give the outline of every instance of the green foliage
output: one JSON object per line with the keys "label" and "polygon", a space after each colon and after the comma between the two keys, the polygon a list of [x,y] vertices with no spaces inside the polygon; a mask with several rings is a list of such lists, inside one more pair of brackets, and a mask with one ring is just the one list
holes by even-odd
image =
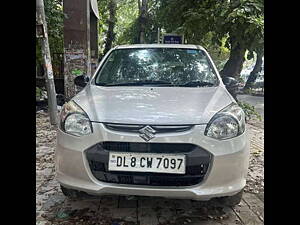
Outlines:
{"label": "green foliage", "polygon": [[246,88],[243,89],[243,93],[248,95],[252,95],[255,93],[253,91],[250,87],[248,88],[244,89]]}
{"label": "green foliage", "polygon": [[220,46],[216,45],[212,40],[213,36],[213,32],[210,32],[211,36],[210,39],[204,40],[202,46],[206,48],[210,54],[219,72],[220,71],[221,71],[226,63],[230,53],[230,51],[225,45],[227,38],[228,37],[224,37],[221,41]]}
{"label": "green foliage", "polygon": [[[263,0],[233,0],[229,1],[211,0],[148,0],[146,28],[145,32],[146,43],[153,43],[157,42],[157,31],[159,29],[166,33],[173,33],[184,34],[186,40],[191,44],[197,44],[201,45],[208,50],[216,65],[220,72],[229,57],[232,46],[236,44],[243,45],[248,50],[246,56],[249,61],[254,56],[253,52],[263,51],[264,25],[264,9]],[[123,44],[130,44],[138,42],[138,22],[139,12],[137,0],[116,0],[117,5],[115,29],[116,37],[113,46]],[[63,19],[62,0],[44,0],[46,17],[48,28],[49,43],[51,53],[63,52]],[[99,14],[100,18],[98,22],[99,36],[98,44],[100,53],[103,53],[108,27],[109,13],[108,6],[109,0],[98,0]],[[42,63],[40,43],[37,42],[36,53],[37,63]]]}
{"label": "green foliage", "polygon": [[41,98],[42,94],[42,90],[38,87],[36,87],[36,97],[37,99]]}
{"label": "green foliage", "polygon": [[136,36],[138,32],[137,29],[138,8],[138,5],[137,0],[121,0],[118,5],[117,12],[117,20],[115,28],[116,36],[115,44],[117,45],[126,44],[130,44],[135,43]]}
{"label": "green foliage", "polygon": [[262,119],[262,118],[260,114],[255,110],[255,107],[247,103],[238,101],[238,105],[244,110],[246,118],[246,122],[247,121],[253,118],[253,117],[258,119],[260,122]]}
{"label": "green foliage", "polygon": [[108,29],[108,25],[109,13],[108,6],[109,0],[98,0],[98,8],[100,20],[99,18],[98,23],[98,27],[99,39],[98,41],[99,53],[102,53],[104,49],[106,36]]}
{"label": "green foliage", "polygon": [[[117,37],[116,44],[129,44],[138,43],[139,27],[139,15],[138,2],[135,0],[124,0],[124,3],[127,2],[127,6],[125,3],[117,10],[117,15],[118,19],[116,27]],[[153,0],[147,0],[148,4],[147,17],[145,29],[145,39],[146,43],[157,43],[157,33],[160,26],[158,16],[157,18],[157,13],[159,5],[159,1]]]}
{"label": "green foliage", "polygon": [[[138,9],[138,5],[137,0],[117,0],[116,21],[114,31],[116,34],[115,40],[113,46],[117,45],[126,44],[130,44],[135,43],[135,40],[137,32],[136,27],[137,27]],[[98,22],[99,26],[98,25],[99,39],[99,52],[103,52],[105,46],[105,42],[106,36],[108,29],[108,23],[109,15],[108,4],[109,0],[102,0],[98,2],[99,12],[100,18]]]}
{"label": "green foliage", "polygon": [[71,74],[75,76],[78,76],[83,74],[83,71],[79,69],[75,69],[71,71]]}
{"label": "green foliage", "polygon": [[145,28],[145,37],[146,43],[157,43],[157,38],[158,28],[160,27],[156,12],[158,7],[155,1],[150,1],[148,0],[148,9],[149,7],[147,14],[147,22]]}
{"label": "green foliage", "polygon": [[[222,39],[228,34],[230,38],[226,39],[225,47],[230,48],[233,43],[233,45],[238,43],[244,46],[251,51],[255,49],[259,44],[263,43],[263,29],[264,25],[263,14],[263,2],[260,0],[255,0],[225,1],[210,0],[208,1],[204,1],[193,9],[190,9],[186,14],[187,19],[185,23],[187,26],[194,20],[198,22],[198,29],[205,30],[205,31],[210,30],[214,32],[215,36],[212,40],[221,47]],[[197,27],[191,27],[190,30],[196,32]]]}
{"label": "green foliage", "polygon": [[246,47],[249,51],[249,59],[253,58],[253,51],[258,51],[263,48],[264,28],[264,6],[262,0],[244,0],[239,2],[239,4],[235,7],[231,5],[229,6],[227,15],[226,16],[224,25],[224,29],[219,29],[221,34],[227,32],[236,40],[232,43],[237,43],[241,44]]}
{"label": "green foliage", "polygon": [[186,40],[191,44],[198,44],[202,46],[208,50],[218,69],[218,71],[222,69],[229,56],[230,52],[228,46],[225,46],[226,40],[228,39],[228,35],[224,35],[221,39],[216,39],[216,34],[212,26],[213,21],[214,17],[211,16],[211,12],[214,8],[212,3],[214,1],[203,1],[165,0],[167,1],[162,1],[157,13],[160,23],[161,27],[165,29],[167,33],[179,33],[184,34]]}
{"label": "green foliage", "polygon": [[229,54],[229,50],[236,45],[240,45],[247,49],[249,53],[248,56],[249,60],[253,55],[253,51],[257,52],[263,50],[264,25],[263,0],[234,0],[230,1],[210,0],[204,0],[200,1],[194,0],[187,1],[183,0],[165,0],[161,2],[158,13],[162,26],[169,32],[182,32],[189,43],[201,45],[209,50],[209,52],[220,51],[224,53],[224,57],[216,54],[213,59],[217,61],[218,69],[222,68],[225,59]]}
{"label": "green foliage", "polygon": [[[63,17],[62,0],[44,0],[45,13],[48,31],[48,35],[50,51],[53,56],[53,54],[54,53],[62,53],[63,51]],[[39,41],[37,41],[36,44],[36,60],[37,64],[43,63],[42,62],[41,45]],[[53,57],[52,58],[52,64],[58,63],[60,62],[57,62],[53,61]]]}
{"label": "green foliage", "polygon": [[[166,33],[176,33],[183,34],[188,43],[201,45],[209,51],[219,70],[222,69],[229,56],[232,43],[238,43],[244,45],[248,50],[247,57],[250,59],[253,55],[253,51],[258,51],[263,48],[263,29],[264,25],[263,16],[263,0],[240,0],[232,1],[204,0],[200,1],[196,0],[148,0],[148,5],[146,31],[146,43],[153,43],[157,41],[157,29],[159,28]],[[138,37],[138,18],[139,14],[137,0],[118,0],[117,21],[115,29],[117,36],[114,44],[128,44],[137,43]],[[101,27],[106,28],[105,22],[107,15],[104,10],[107,4],[107,0],[103,0],[99,5],[103,8],[102,12]]]}

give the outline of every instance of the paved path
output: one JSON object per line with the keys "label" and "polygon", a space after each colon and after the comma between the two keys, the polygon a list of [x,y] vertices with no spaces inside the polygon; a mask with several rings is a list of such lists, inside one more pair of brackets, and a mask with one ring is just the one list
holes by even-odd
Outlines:
{"label": "paved path", "polygon": [[192,225],[201,224],[206,225],[257,224],[263,224],[264,219],[263,204],[263,200],[255,194],[245,193],[241,204],[233,208],[223,206],[214,201],[206,202],[198,202],[186,200],[179,200],[148,197],[136,197],[132,199],[128,199],[122,196],[107,196],[99,198],[95,198],[73,201],[65,198],[60,191],[49,196],[44,203],[42,208],[37,213],[37,224],[78,224],[133,225],[178,225],[187,224]]}
{"label": "paved path", "polygon": [[116,196],[94,197],[75,201],[66,198],[60,190],[58,184],[54,178],[54,171],[53,158],[56,130],[50,127],[48,117],[41,114],[37,116],[37,135],[36,190],[36,216],[37,224],[62,224],[69,225],[74,224],[125,225],[220,225],[249,224],[256,225],[263,224],[264,219],[263,170],[263,129],[250,125],[248,127],[250,131],[251,141],[251,155],[248,179],[244,195],[241,204],[233,208],[225,207],[214,201],[205,202],[147,197],[141,197],[127,198],[123,196]]}

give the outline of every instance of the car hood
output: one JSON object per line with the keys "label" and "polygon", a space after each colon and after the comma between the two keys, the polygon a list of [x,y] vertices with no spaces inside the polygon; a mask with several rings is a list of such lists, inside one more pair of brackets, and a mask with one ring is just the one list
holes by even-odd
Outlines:
{"label": "car hood", "polygon": [[192,124],[204,124],[209,122],[213,115],[234,101],[230,94],[226,90],[224,86],[212,87],[202,87],[198,88],[182,87],[122,87],[118,86],[112,87],[105,87],[89,85],[72,99],[87,113],[91,121],[98,122],[103,122],[129,124],[167,125]]}

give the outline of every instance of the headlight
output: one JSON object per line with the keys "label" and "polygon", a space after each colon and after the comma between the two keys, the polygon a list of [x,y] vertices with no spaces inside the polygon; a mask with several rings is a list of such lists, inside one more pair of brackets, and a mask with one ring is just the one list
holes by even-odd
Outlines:
{"label": "headlight", "polygon": [[234,103],[235,104],[230,104],[230,105],[219,112],[214,116],[213,117],[208,124],[205,130],[205,135],[216,139],[220,139],[222,140],[232,138],[238,136],[244,132],[245,130],[245,115],[243,111],[238,105]]}
{"label": "headlight", "polygon": [[87,135],[92,133],[92,126],[90,121],[87,115],[74,101],[69,102],[63,106],[60,116],[60,128],[65,132],[76,136],[80,136]]}

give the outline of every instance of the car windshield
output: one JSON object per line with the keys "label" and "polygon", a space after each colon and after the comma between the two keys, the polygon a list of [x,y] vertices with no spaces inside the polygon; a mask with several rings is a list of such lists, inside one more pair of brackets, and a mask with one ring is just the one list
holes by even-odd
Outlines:
{"label": "car windshield", "polygon": [[102,67],[96,76],[95,83],[96,85],[107,86],[141,86],[145,85],[156,86],[182,86],[193,87],[216,86],[219,82],[214,70],[207,56],[204,51],[196,49],[159,48],[150,48],[146,49],[119,49],[112,51]]}

